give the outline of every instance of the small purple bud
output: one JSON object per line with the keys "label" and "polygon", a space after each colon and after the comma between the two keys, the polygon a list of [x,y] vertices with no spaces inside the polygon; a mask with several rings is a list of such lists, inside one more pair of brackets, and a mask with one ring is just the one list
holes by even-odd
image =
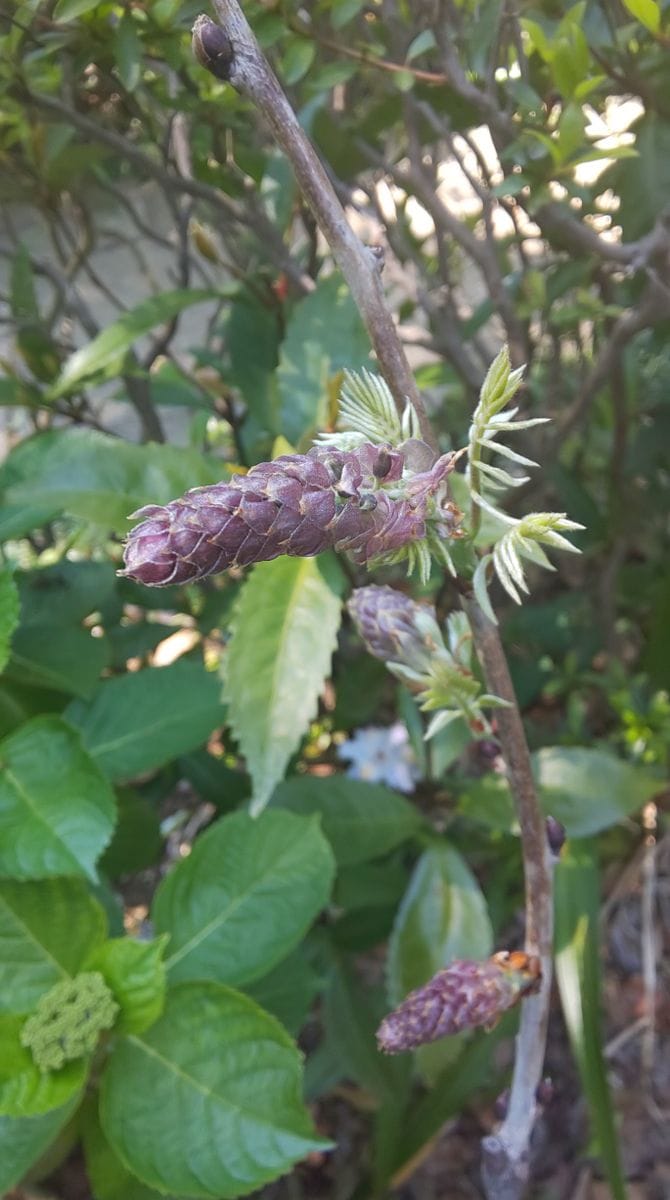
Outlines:
{"label": "small purple bud", "polygon": [[543,1108],[548,1107],[554,1099],[555,1091],[553,1081],[547,1077],[538,1084],[536,1091],[536,1102]]}
{"label": "small purple bud", "polygon": [[549,815],[546,819],[545,826],[547,839],[550,851],[555,858],[559,857],[566,839],[566,831],[564,826],[553,816]]}
{"label": "small purple bud", "polygon": [[232,44],[220,26],[204,15],[200,15],[195,22],[192,33],[192,48],[197,61],[215,77],[225,81],[229,80],[231,67],[234,60],[234,52]]}

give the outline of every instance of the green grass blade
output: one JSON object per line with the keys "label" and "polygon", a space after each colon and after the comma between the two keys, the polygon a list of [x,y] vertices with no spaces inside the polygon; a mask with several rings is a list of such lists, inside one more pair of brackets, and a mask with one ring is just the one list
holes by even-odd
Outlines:
{"label": "green grass blade", "polygon": [[603,1167],[615,1200],[626,1200],[626,1188],[621,1165],[615,1118],[602,1049],[600,994],[600,963],[598,942],[599,876],[595,845],[586,839],[567,844],[556,870],[555,885],[555,922],[556,974],[566,1025],[587,1101]]}

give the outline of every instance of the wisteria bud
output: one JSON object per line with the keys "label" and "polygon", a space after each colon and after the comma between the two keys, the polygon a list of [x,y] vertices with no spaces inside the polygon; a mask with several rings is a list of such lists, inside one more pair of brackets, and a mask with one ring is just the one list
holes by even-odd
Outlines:
{"label": "wisteria bud", "polygon": [[523,997],[538,989],[541,979],[539,961],[521,952],[501,952],[484,961],[456,960],[421,987],[410,993],[398,1008],[383,1020],[376,1035],[380,1050],[392,1054],[415,1049],[442,1037],[481,1027],[491,1029],[503,1014]]}
{"label": "wisteria bud", "polygon": [[354,590],[347,606],[356,627],[371,654],[382,661],[400,663],[420,673],[430,671],[431,659],[438,647],[444,647],[442,635],[436,621],[434,608],[417,603],[400,591],[392,587],[372,585]]}
{"label": "wisteria bud", "polygon": [[[355,561],[362,564],[402,551],[405,546],[425,538],[427,521],[435,504],[435,496],[451,466],[450,456],[444,456],[427,473],[413,476],[406,488],[401,482],[404,462],[401,452],[367,443],[351,451],[316,447],[305,455],[289,455],[252,467],[247,474],[217,484],[193,489],[165,506],[149,505],[133,515],[145,518],[130,534],[125,549],[125,571],[121,573],[146,585],[161,586],[190,582],[235,566],[243,566],[285,555],[311,558],[329,548],[349,553]],[[385,490],[386,484],[399,485],[392,493]]]}

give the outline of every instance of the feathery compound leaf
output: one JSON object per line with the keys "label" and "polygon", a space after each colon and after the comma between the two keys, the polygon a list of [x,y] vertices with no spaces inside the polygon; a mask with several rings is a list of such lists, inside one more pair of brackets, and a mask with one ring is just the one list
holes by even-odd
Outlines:
{"label": "feathery compound leaf", "polygon": [[516,603],[521,603],[519,592],[528,592],[522,562],[523,558],[550,571],[554,569],[541,547],[540,543],[579,554],[580,550],[560,534],[559,530],[570,531],[584,529],[581,524],[568,520],[565,514],[555,513],[532,513],[520,520],[499,540],[493,551],[494,568],[504,588]]}
{"label": "feathery compound leaf", "polygon": [[469,435],[467,476],[474,501],[482,508],[504,519],[509,519],[489,502],[484,494],[484,485],[494,492],[521,485],[527,481],[527,476],[512,475],[506,468],[493,466],[482,459],[483,452],[492,451],[512,463],[530,467],[539,465],[532,460],[515,452],[494,439],[501,432],[515,432],[546,422],[547,418],[534,418],[522,421],[514,421],[519,408],[502,412],[520,386],[524,368],[512,369],[506,345],[496,357],[489,370],[482,386],[479,402],[474,412]]}
{"label": "feathery compound leaf", "polygon": [[474,574],[473,585],[477,603],[494,623],[496,618],[488,597],[488,576],[491,563],[502,585],[514,601],[520,605],[523,594],[529,591],[524,572],[523,560],[550,570],[552,566],[541,544],[578,553],[578,549],[561,533],[585,528],[560,513],[532,513],[519,521],[500,510],[493,501],[497,494],[527,482],[528,476],[512,475],[507,468],[482,461],[482,454],[492,451],[511,464],[528,467],[538,466],[533,460],[510,449],[497,439],[502,432],[516,432],[544,422],[545,418],[515,421],[518,408],[502,411],[521,385],[522,368],[512,371],[507,347],[503,347],[491,366],[481,389],[480,399],[474,413],[469,435],[467,476],[472,500],[476,506],[509,526],[495,544],[492,553],[484,556]]}
{"label": "feathery compound leaf", "polygon": [[345,370],[340,399],[338,423],[346,432],[320,435],[315,444],[334,445],[341,449],[348,449],[367,441],[377,444],[382,443],[397,446],[407,439],[420,437],[420,429],[414,408],[408,401],[401,417],[397,410],[391,391],[383,378],[363,368],[361,373]]}

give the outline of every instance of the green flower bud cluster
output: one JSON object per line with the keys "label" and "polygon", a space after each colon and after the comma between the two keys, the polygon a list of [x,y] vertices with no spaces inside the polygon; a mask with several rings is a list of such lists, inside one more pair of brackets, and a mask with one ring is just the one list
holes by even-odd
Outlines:
{"label": "green flower bud cluster", "polygon": [[36,1066],[43,1072],[59,1070],[68,1062],[92,1054],[101,1033],[112,1026],[120,1009],[100,972],[87,972],[55,985],[40,999],[34,1012],[27,1020],[21,1031],[21,1042],[31,1053]]}
{"label": "green flower bud cluster", "polygon": [[483,691],[473,669],[472,637],[466,615],[456,612],[448,617],[445,641],[433,607],[415,602],[398,590],[384,586],[371,585],[354,590],[348,604],[349,611],[356,627],[371,654],[386,664],[387,668],[416,694],[423,711],[435,713],[426,732],[427,739],[456,719],[463,718],[474,734],[488,736],[492,729],[483,708],[506,707],[504,701]]}

